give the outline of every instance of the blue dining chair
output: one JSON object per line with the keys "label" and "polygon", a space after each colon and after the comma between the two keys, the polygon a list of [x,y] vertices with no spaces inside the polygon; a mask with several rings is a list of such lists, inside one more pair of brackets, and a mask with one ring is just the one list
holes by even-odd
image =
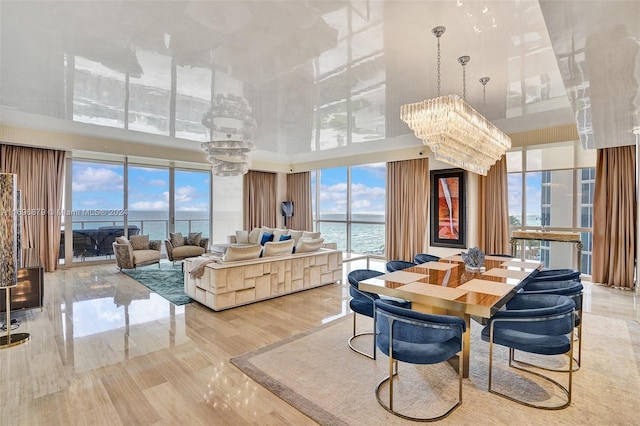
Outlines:
{"label": "blue dining chair", "polygon": [[[526,295],[516,294],[507,304],[507,309],[499,311],[489,320],[489,324],[483,328],[481,335],[482,339],[489,342],[489,364],[488,391],[520,404],[535,408],[548,409],[560,409],[568,407],[571,403],[572,391],[573,361],[573,336],[575,308],[575,304],[572,299],[566,296],[546,294],[532,294]],[[495,390],[492,385],[494,344],[509,347],[508,366],[539,377],[547,381],[564,393],[566,402],[553,405],[543,405],[521,399]],[[522,367],[518,362],[514,361],[515,350],[541,355],[555,355],[566,354],[569,358],[568,385],[564,386],[552,378],[532,369]],[[519,393],[527,394],[526,389],[519,389]]]}
{"label": "blue dining chair", "polygon": [[542,269],[537,275],[533,281],[565,281],[572,280],[581,281],[581,272],[573,269]]}
{"label": "blue dining chair", "polygon": [[420,264],[434,261],[438,261],[441,257],[437,256],[424,253],[419,253],[414,256],[414,261],[416,264]]}
{"label": "blue dining chair", "polygon": [[[348,275],[349,289],[351,297],[349,305],[353,313],[353,332],[348,341],[349,347],[354,351],[369,358],[376,359],[376,335],[374,331],[365,332],[357,334],[356,314],[360,314],[372,318],[374,323],[374,330],[376,319],[374,305],[375,300],[381,300],[385,303],[398,306],[409,308],[411,307],[411,302],[399,299],[391,298],[380,295],[363,291],[358,288],[358,282],[378,276],[383,275],[383,272],[366,269],[359,269],[350,272]],[[353,346],[353,342],[356,338],[365,335],[373,335],[373,350],[371,355]]]}
{"label": "blue dining chair", "polygon": [[[388,374],[376,387],[375,393],[378,403],[389,412],[404,419],[416,421],[435,421],[445,418],[455,410],[462,403],[463,351],[463,334],[466,329],[466,323],[461,317],[427,314],[412,310],[386,304],[380,301],[375,301],[376,316],[377,348],[389,357],[389,369]],[[458,366],[458,399],[446,412],[430,417],[414,417],[396,411],[393,406],[394,401],[393,386],[394,379],[398,374],[398,361],[413,364],[435,364],[444,362],[455,355],[459,355]],[[388,404],[382,400],[381,394],[382,386],[388,382]]]}
{"label": "blue dining chair", "polygon": [[386,268],[387,272],[392,272],[401,270],[406,269],[413,266],[416,266],[416,263],[408,261],[400,260],[391,260],[386,263]]}
{"label": "blue dining chair", "polygon": [[[581,361],[582,323],[583,311],[582,312],[583,286],[579,281],[534,281],[528,283],[524,286],[519,294],[551,294],[568,296],[574,301],[576,310],[575,321],[576,337],[578,345],[578,354],[574,359],[576,366],[573,371],[579,370]],[[557,369],[541,367],[551,371],[568,372],[566,369]]]}

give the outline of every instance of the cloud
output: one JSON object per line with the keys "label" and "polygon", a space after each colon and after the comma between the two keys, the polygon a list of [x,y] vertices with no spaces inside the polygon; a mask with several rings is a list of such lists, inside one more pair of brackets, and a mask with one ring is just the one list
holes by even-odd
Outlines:
{"label": "cloud", "polygon": [[189,202],[196,198],[197,194],[196,188],[189,186],[184,186],[176,189],[175,194],[176,204],[185,203]]}
{"label": "cloud", "polygon": [[129,206],[131,210],[168,210],[168,203],[165,201],[140,201],[135,203],[134,203]]}
{"label": "cloud", "polygon": [[115,171],[107,168],[99,167],[88,167],[84,169],[80,169],[78,173],[74,173],[73,177],[72,188],[72,192],[88,192],[111,191],[123,191],[124,177]]}
{"label": "cloud", "polygon": [[162,179],[153,179],[148,182],[149,185],[162,187],[166,186],[166,181]]}

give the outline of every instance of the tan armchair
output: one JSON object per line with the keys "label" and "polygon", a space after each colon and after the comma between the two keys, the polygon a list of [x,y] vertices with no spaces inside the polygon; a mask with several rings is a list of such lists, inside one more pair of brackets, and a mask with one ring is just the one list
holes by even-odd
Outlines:
{"label": "tan armchair", "polygon": [[165,246],[168,259],[173,262],[178,260],[182,260],[186,258],[199,256],[205,253],[207,249],[209,240],[208,238],[201,238],[193,233],[188,237],[184,237],[179,233],[170,233],[170,238],[165,240]]}
{"label": "tan armchair", "polygon": [[131,242],[124,237],[118,237],[113,244],[113,250],[116,258],[116,262],[119,269],[134,269],[138,266],[144,266],[160,262],[161,252],[161,240],[149,240],[147,235],[139,235],[135,236],[131,236]]}

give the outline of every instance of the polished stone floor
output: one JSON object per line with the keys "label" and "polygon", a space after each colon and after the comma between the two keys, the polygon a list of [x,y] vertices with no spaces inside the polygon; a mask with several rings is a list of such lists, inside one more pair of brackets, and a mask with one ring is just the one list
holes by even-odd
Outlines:
{"label": "polished stone floor", "polygon": [[[194,302],[183,306],[175,306],[119,271],[113,263],[71,268],[45,274],[45,306],[43,310],[32,310],[14,315],[21,323],[16,332],[29,332],[32,339],[26,344],[0,351],[0,424],[5,425],[148,425],[152,424],[275,425],[295,425],[314,424],[311,420],[254,382],[229,363],[230,358],[277,341],[348,314],[348,290],[344,285],[336,284],[221,312],[214,312]],[[616,290],[585,282],[584,310],[595,314],[638,321],[640,317],[636,292]],[[363,260],[345,264],[345,272],[366,266]],[[372,268],[379,269],[385,265],[372,260]]]}

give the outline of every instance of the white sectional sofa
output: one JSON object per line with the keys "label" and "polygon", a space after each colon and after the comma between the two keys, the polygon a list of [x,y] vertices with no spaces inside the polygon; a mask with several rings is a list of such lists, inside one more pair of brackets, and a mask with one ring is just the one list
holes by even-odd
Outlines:
{"label": "white sectional sofa", "polygon": [[226,253],[227,248],[233,246],[238,246],[252,244],[259,244],[263,245],[267,242],[279,242],[283,238],[289,238],[294,240],[294,245],[296,248],[301,241],[311,239],[315,240],[321,238],[320,232],[302,231],[287,229],[264,227],[254,228],[251,231],[237,230],[234,235],[228,235],[226,243],[211,244],[211,251],[220,255]]}
{"label": "white sectional sofa", "polygon": [[[225,260],[221,258],[208,260],[200,277],[195,277],[191,272],[193,268],[203,267],[202,258],[192,258],[184,260],[184,289],[186,294],[200,303],[216,311],[222,310],[272,298],[340,281],[342,277],[342,252],[338,250],[321,248],[313,251],[301,252],[293,254],[283,253],[277,248],[270,250],[270,244],[266,243],[264,251],[273,255],[245,260],[229,260],[236,248],[247,252],[254,249],[237,247],[228,249]],[[274,246],[281,245],[273,242]],[[291,241],[289,248],[293,245]],[[258,248],[258,252],[263,250]]]}

